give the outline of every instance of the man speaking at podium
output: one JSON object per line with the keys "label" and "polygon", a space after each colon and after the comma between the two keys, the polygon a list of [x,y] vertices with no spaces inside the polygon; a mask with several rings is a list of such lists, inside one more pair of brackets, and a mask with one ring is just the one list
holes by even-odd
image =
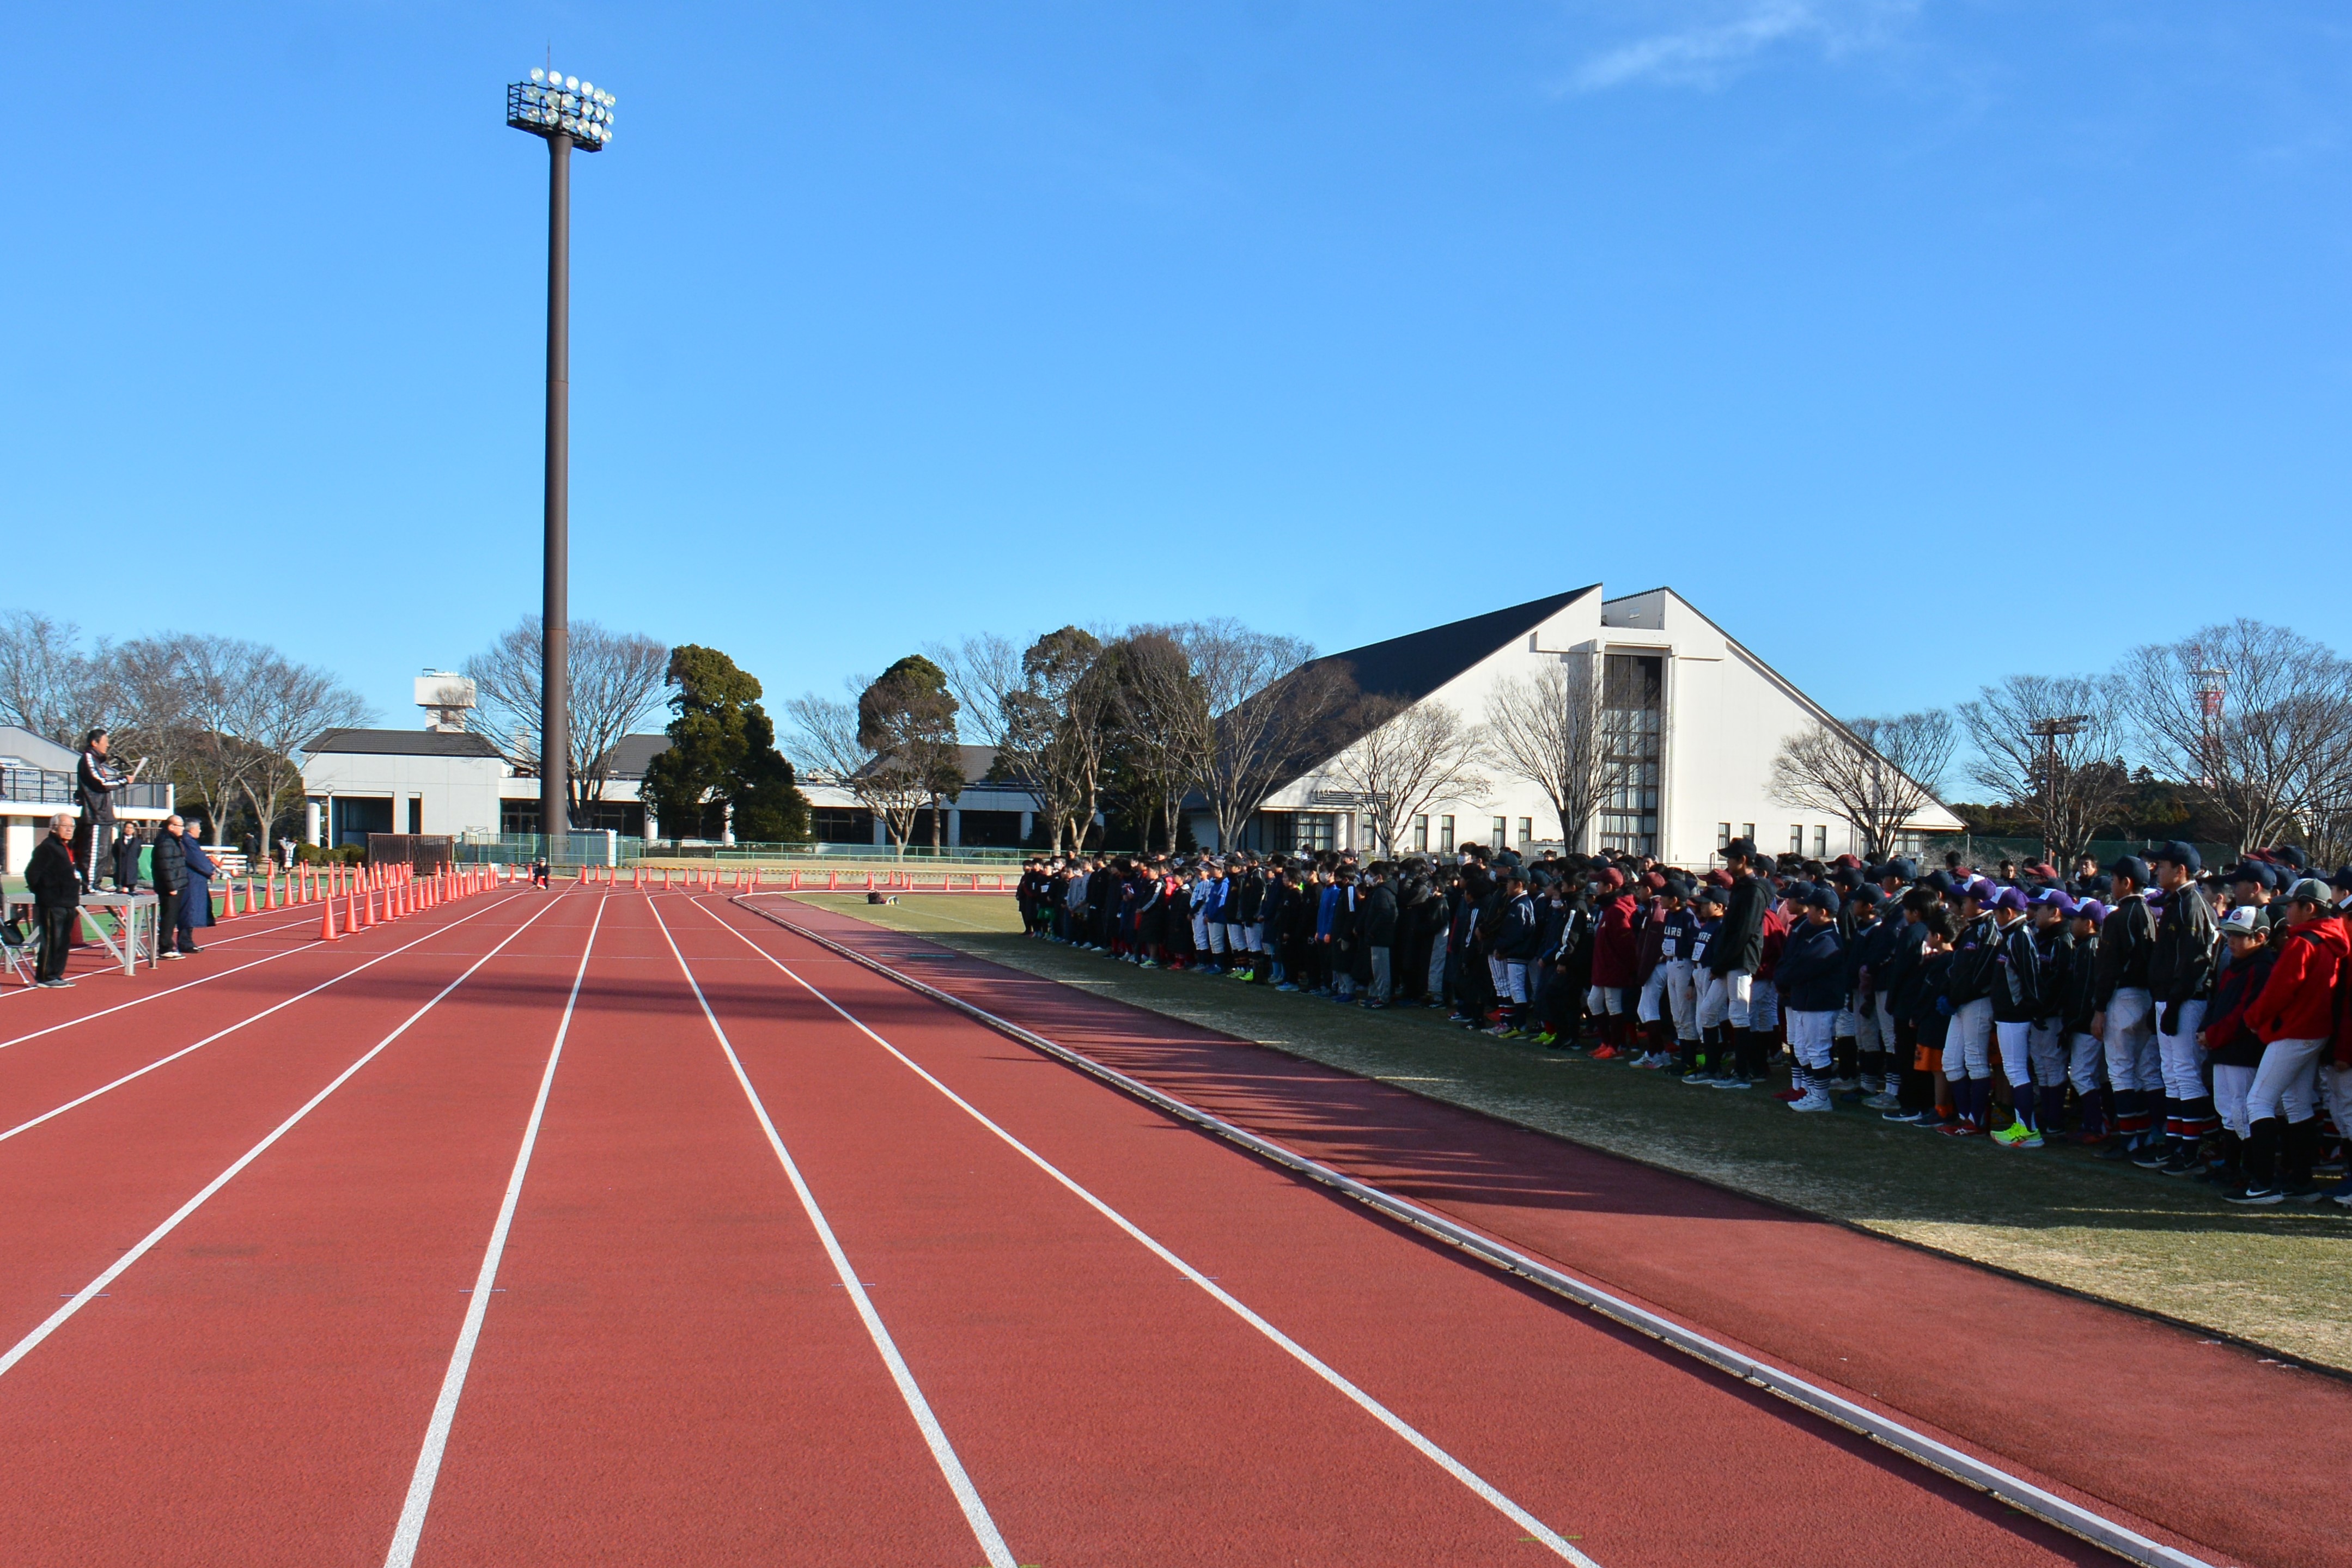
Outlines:
{"label": "man speaking at podium", "polygon": [[109,759],[110,739],[105,728],[94,728],[88,733],[78,769],[78,803],[81,809],[74,831],[72,848],[75,863],[85,892],[95,892],[99,883],[96,849],[110,844],[114,824],[113,792],[129,782],[128,777],[118,771]]}

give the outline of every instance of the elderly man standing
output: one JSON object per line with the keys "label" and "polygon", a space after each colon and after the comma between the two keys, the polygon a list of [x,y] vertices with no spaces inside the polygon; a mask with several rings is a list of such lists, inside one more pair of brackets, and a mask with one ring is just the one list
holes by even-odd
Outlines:
{"label": "elderly man standing", "polygon": [[156,946],[159,959],[178,959],[179,915],[186,896],[190,880],[182,819],[175,814],[167,818],[160,827],[151,855],[150,876],[157,897]]}
{"label": "elderly man standing", "polygon": [[29,858],[24,877],[36,903],[39,947],[35,973],[37,986],[62,989],[73,984],[62,977],[78,915],[82,885],[71,847],[77,821],[73,814],[60,812],[50,818],[49,831]]}

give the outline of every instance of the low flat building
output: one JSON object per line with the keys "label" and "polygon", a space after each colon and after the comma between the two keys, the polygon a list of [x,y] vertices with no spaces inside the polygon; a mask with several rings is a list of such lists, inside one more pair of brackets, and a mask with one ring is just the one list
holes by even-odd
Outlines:
{"label": "low flat building", "polygon": [[[308,802],[304,832],[311,843],[364,846],[371,832],[439,834],[534,834],[540,831],[539,779],[515,769],[488,736],[461,730],[349,728],[326,731],[304,747],[303,774]],[[590,804],[581,827],[646,837],[646,810],[639,797],[646,764],[670,743],[664,734],[625,736],[613,749],[600,801]]]}

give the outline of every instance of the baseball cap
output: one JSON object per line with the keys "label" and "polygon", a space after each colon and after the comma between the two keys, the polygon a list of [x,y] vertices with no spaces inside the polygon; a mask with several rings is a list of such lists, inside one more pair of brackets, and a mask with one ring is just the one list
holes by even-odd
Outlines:
{"label": "baseball cap", "polygon": [[2274,890],[2278,883],[2277,874],[2272,867],[2258,862],[2245,861],[2226,873],[2225,880],[2231,883],[2242,882]]}
{"label": "baseball cap", "polygon": [[2137,855],[2124,855],[2110,862],[2105,870],[2109,876],[2130,876],[2136,883],[2144,886],[2151,880],[2147,862]]}
{"label": "baseball cap", "polygon": [[1992,908],[2003,911],[2023,912],[2028,906],[2029,902],[2028,895],[2020,888],[2011,886],[2001,889],[1992,901]]}
{"label": "baseball cap", "polygon": [[2218,923],[2222,936],[2251,936],[2264,931],[2260,913],[2255,907],[2249,905],[2232,909]]}
{"label": "baseball cap", "polygon": [[2192,874],[2202,870],[2201,854],[2193,845],[2184,841],[2169,841],[2149,855],[2148,859],[2153,862],[2175,863]]}
{"label": "baseball cap", "polygon": [[1805,889],[1799,901],[1801,904],[1821,909],[1833,915],[1838,913],[1841,905],[1840,896],[1835,889],[1826,884],[1805,884]]}
{"label": "baseball cap", "polygon": [[2305,877],[2295,882],[2286,894],[2291,901],[2309,902],[2323,906],[2332,906],[2335,900],[2334,891],[2327,883],[2315,877]]}
{"label": "baseball cap", "polygon": [[2095,927],[2102,925],[2108,913],[2107,907],[2095,899],[2086,899],[2077,904],[2073,912],[2074,917],[2089,920]]}

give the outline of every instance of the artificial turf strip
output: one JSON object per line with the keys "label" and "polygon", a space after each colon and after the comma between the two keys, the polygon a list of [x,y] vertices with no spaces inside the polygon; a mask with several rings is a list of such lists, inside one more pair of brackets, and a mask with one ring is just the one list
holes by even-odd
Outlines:
{"label": "artificial turf strip", "polygon": [[920,932],[945,946],[1349,1071],[1886,1235],[2352,1372],[2352,1325],[2340,1308],[2352,1295],[2352,1221],[2337,1205],[2235,1211],[2204,1186],[2096,1162],[2072,1147],[2014,1152],[1889,1124],[1855,1106],[1829,1116],[1794,1117],[1767,1094],[1728,1094],[1521,1041],[1497,1041],[1445,1025],[1433,1009],[1374,1013],[1224,979],[1143,969],[1020,936],[1011,898],[913,895],[889,906],[804,893],[801,900],[894,929]]}

